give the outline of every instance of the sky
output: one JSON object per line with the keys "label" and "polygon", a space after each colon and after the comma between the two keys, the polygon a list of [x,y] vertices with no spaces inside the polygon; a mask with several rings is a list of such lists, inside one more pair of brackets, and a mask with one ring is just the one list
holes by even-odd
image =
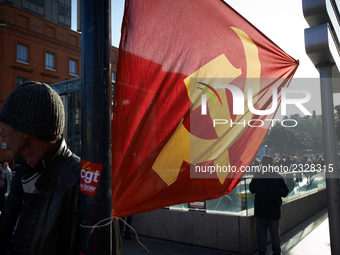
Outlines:
{"label": "sky", "polygon": [[294,58],[299,60],[300,64],[294,78],[315,78],[319,77],[319,74],[305,52],[304,35],[304,29],[309,27],[303,15],[302,6],[302,0],[241,0],[227,0],[226,2],[230,5],[244,17],[254,25],[275,43],[287,53]]}
{"label": "sky", "polygon": [[[303,15],[302,4],[302,0],[225,0],[225,2],[235,9],[239,13],[262,32],[283,50],[295,59],[299,59],[300,63],[294,78],[319,78],[319,73],[305,53],[304,34],[304,30],[309,27]],[[111,8],[112,46],[119,47],[121,25],[124,9],[124,0],[111,0]],[[72,0],[72,29],[76,29],[76,0]],[[320,89],[317,85],[313,94],[320,94]],[[321,114],[321,107],[318,107],[317,114]]]}
{"label": "sky", "polygon": [[[320,76],[314,66],[305,53],[304,38],[304,29],[309,27],[304,18],[302,10],[302,0],[226,0],[226,2],[261,31],[287,53],[296,59],[299,59],[300,65],[294,77],[305,78],[316,78]],[[124,9],[124,0],[111,0],[111,8],[112,46],[119,47],[121,25]],[[76,31],[76,0],[72,0],[72,29]]]}

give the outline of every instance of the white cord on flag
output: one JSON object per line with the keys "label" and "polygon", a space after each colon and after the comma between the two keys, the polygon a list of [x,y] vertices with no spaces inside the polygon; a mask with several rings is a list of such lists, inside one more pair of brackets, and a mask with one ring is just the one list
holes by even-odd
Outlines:
{"label": "white cord on flag", "polygon": [[[134,228],[121,218],[113,216],[108,218],[107,218],[100,221],[99,222],[92,226],[86,226],[79,223],[80,226],[84,228],[88,228],[91,229],[90,233],[91,235],[96,228],[101,228],[110,225],[113,221],[115,219],[120,220],[135,233],[136,239],[139,244],[149,253],[150,253],[148,249],[139,241],[139,238],[137,233]],[[109,222],[102,224],[103,222],[108,221],[109,219]]]}

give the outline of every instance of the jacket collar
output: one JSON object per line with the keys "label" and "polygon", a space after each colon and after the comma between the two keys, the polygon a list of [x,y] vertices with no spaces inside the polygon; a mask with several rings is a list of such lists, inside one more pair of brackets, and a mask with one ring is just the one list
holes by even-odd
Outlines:
{"label": "jacket collar", "polygon": [[58,149],[54,148],[53,152],[50,151],[50,155],[46,155],[48,158],[43,159],[41,164],[45,163],[45,165],[40,177],[36,183],[36,188],[40,191],[38,192],[43,192],[45,189],[49,187],[49,186],[56,177],[60,168],[61,164],[62,166],[64,156],[68,157],[70,155],[65,155],[67,154],[71,154],[71,153],[68,149],[66,143],[64,139],[63,138],[60,144]]}

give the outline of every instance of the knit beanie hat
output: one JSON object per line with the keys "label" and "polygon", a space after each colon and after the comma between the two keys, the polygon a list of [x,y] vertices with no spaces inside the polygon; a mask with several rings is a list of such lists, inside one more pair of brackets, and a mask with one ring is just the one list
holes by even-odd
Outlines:
{"label": "knit beanie hat", "polygon": [[63,133],[65,118],[63,103],[57,92],[52,89],[49,85],[42,83],[29,81],[31,82],[26,82],[18,86],[8,97],[0,110],[0,121],[9,125],[13,128],[18,130],[25,134],[40,137],[46,137],[60,135]]}

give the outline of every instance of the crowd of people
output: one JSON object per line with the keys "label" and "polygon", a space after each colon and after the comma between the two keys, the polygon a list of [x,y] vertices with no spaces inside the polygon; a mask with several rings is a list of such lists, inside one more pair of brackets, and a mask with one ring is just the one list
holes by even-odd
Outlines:
{"label": "crowd of people", "polygon": [[325,165],[325,161],[323,157],[324,156],[316,155],[310,155],[309,157],[306,155],[300,156],[302,157],[292,156],[287,156],[283,155],[282,157],[278,158],[274,158],[274,164],[277,165],[286,165],[288,166],[293,164],[297,164],[297,165],[301,164],[304,166],[313,164],[316,165],[320,164],[319,165],[323,166]]}
{"label": "crowd of people", "polygon": [[[305,167],[306,168],[312,164],[316,165],[320,165],[321,167],[325,166],[325,161],[323,156],[317,154],[315,155],[311,154],[310,156],[304,155],[300,156],[292,155],[288,155],[282,154],[281,156],[277,156],[273,157],[274,162],[274,166],[287,166],[289,167],[293,165],[301,165]],[[260,159],[257,157],[254,161],[254,165],[256,165],[260,164]]]}
{"label": "crowd of people", "polygon": [[[305,155],[300,156],[294,155],[287,155],[283,154],[280,156],[273,156],[273,166],[277,167],[277,169],[284,169],[283,173],[288,174],[286,179],[290,179],[294,178],[294,182],[298,183],[302,182],[304,178],[309,186],[312,182],[312,177],[318,173],[322,173],[326,171],[326,165],[324,157],[320,155],[316,154],[315,155],[311,154],[309,156]],[[256,157],[252,165],[260,165],[261,163],[260,158]],[[294,174],[289,176],[289,173]]]}

